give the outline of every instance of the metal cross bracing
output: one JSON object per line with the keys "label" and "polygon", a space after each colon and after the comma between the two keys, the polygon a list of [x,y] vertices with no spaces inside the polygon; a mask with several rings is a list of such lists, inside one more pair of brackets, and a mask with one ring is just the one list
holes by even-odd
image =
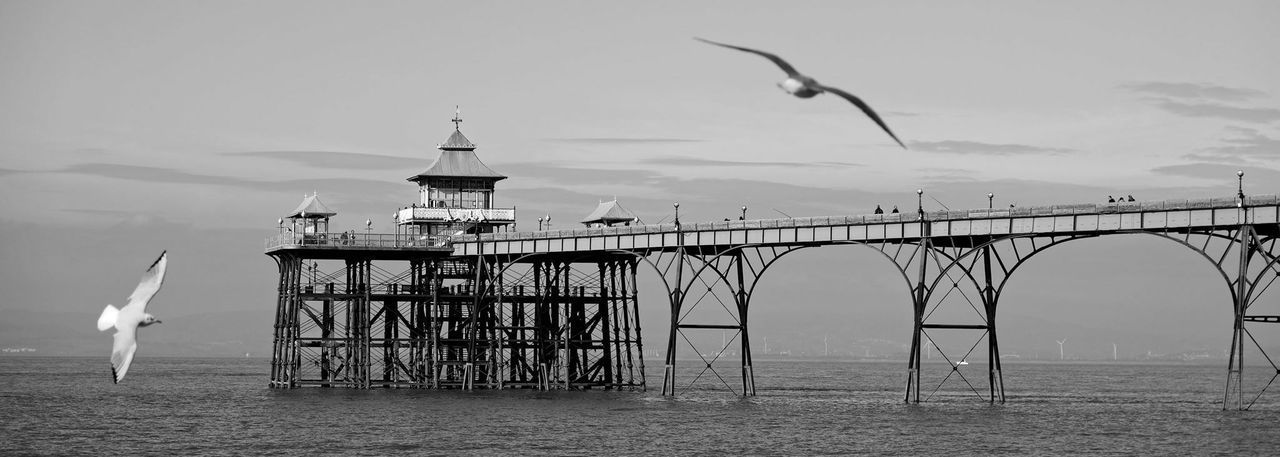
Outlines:
{"label": "metal cross bracing", "polygon": [[[306,255],[326,256],[342,250],[314,251],[297,246],[271,251],[280,268],[272,385],[410,386],[415,387],[645,388],[638,313],[637,268],[657,271],[671,312],[662,392],[669,395],[707,380],[744,395],[755,395],[748,322],[751,297],[761,276],[782,256],[806,248],[834,245],[864,246],[883,254],[903,277],[914,317],[904,398],[908,403],[968,394],[992,403],[1006,400],[995,320],[1001,297],[1013,274],[1037,254],[1069,241],[1124,234],[1152,235],[1191,249],[1214,266],[1228,287],[1234,320],[1223,408],[1248,409],[1272,386],[1280,371],[1258,339],[1258,326],[1280,322],[1275,300],[1262,299],[1280,275],[1277,241],[1280,231],[1280,199],[1271,196],[1119,205],[1073,205],[1025,209],[740,222],[495,234],[455,239],[453,254],[412,255],[388,251],[388,259],[410,261],[409,273],[392,274],[376,251],[323,275]],[[677,346],[691,346],[704,365],[686,383],[676,384]],[[740,389],[715,369],[736,342],[741,371]],[[690,332],[718,329],[726,338],[718,351],[701,351]],[[986,343],[986,387],[972,374],[983,364],[966,362]],[[946,364],[922,364],[921,351],[936,347]],[[1259,354],[1270,370],[1257,370],[1258,358],[1246,371],[1245,352]],[[381,358],[367,355],[370,347],[382,349]],[[720,310],[719,318],[697,310]]]}
{"label": "metal cross bracing", "polygon": [[502,260],[493,281],[488,283],[482,294],[493,303],[495,379],[499,379],[499,388],[575,389],[645,389],[645,384],[635,279],[636,259],[609,255],[571,258],[548,255],[536,255]]}
{"label": "metal cross bracing", "polygon": [[[1224,410],[1234,405],[1236,409],[1250,409],[1280,376],[1280,366],[1267,352],[1247,324],[1271,324],[1280,323],[1280,310],[1275,305],[1276,299],[1265,303],[1272,305],[1268,314],[1260,314],[1253,310],[1263,295],[1280,277],[1280,249],[1277,244],[1280,227],[1272,226],[1259,227],[1246,225],[1237,230],[1234,247],[1238,252],[1235,275],[1225,278],[1232,290],[1233,304],[1233,332],[1228,365],[1228,377],[1224,393]],[[1246,397],[1245,376],[1244,371],[1246,348],[1255,348],[1270,369],[1269,373],[1264,371],[1266,382],[1261,387],[1251,386],[1258,392],[1250,398]],[[1222,264],[1229,261],[1228,256],[1225,252],[1219,261],[1219,270],[1224,270]]]}
{"label": "metal cross bracing", "polygon": [[458,278],[475,269],[466,263],[443,259],[421,259],[409,261],[406,269],[397,273],[370,259],[315,259],[290,255],[277,257],[282,276],[277,309],[272,377],[271,386],[290,387],[309,385],[366,388],[374,386],[395,387],[434,387],[469,384],[471,380],[465,378],[465,365],[484,362],[483,355],[470,357],[477,338],[465,337],[474,326],[472,310],[475,294]]}
{"label": "metal cross bracing", "polygon": [[[657,273],[666,292],[670,315],[669,333],[664,371],[663,394],[674,395],[678,386],[676,368],[678,348],[686,346],[700,359],[701,367],[681,389],[688,389],[704,378],[744,396],[756,396],[748,320],[751,296],[760,277],[778,258],[803,246],[689,246],[671,250],[651,251],[644,259]],[[716,367],[716,363],[729,352],[737,352],[740,371],[740,388],[735,389]],[[689,335],[690,331],[721,331],[722,339],[716,350],[705,353]],[[695,314],[699,307],[710,308],[712,312]],[[737,343],[736,351],[730,350]]]}
{"label": "metal cross bracing", "polygon": [[323,387],[492,388],[644,389],[644,381],[634,258],[595,259],[588,263],[549,259],[511,259],[494,256],[467,258],[429,258],[391,261],[362,258],[335,259],[277,255],[280,274],[271,383],[275,387],[319,386]]}
{"label": "metal cross bracing", "polygon": [[[909,360],[906,401],[921,402],[922,373],[921,350],[927,345],[937,349],[949,368],[928,382],[931,389],[923,400],[938,394],[948,381],[960,383],[976,396],[992,402],[1005,402],[1002,368],[995,322],[999,300],[1012,275],[1033,256],[1065,242],[1113,234],[1143,234],[1168,240],[1192,250],[1211,263],[1222,278],[1231,296],[1235,318],[1224,408],[1248,409],[1273,383],[1280,374],[1280,368],[1244,324],[1280,322],[1280,316],[1251,314],[1250,310],[1280,275],[1275,235],[1259,236],[1259,232],[1277,233],[1277,224],[1245,225],[1147,231],[1120,230],[1110,233],[1041,236],[1033,234],[1001,237],[984,236],[927,238],[920,243],[929,247],[922,263],[916,290],[924,293],[915,302],[915,327]],[[1242,396],[1243,360],[1246,347],[1256,349],[1271,369],[1265,384],[1255,387],[1256,394],[1246,402]],[[987,346],[987,397],[983,395],[964,371],[968,364],[964,363],[985,339]],[[982,332],[971,345],[961,347],[962,353],[948,353],[933,337],[939,332],[965,330]],[[944,306],[957,307],[968,313],[951,314],[951,321],[941,317]],[[910,264],[899,263],[905,274]]]}

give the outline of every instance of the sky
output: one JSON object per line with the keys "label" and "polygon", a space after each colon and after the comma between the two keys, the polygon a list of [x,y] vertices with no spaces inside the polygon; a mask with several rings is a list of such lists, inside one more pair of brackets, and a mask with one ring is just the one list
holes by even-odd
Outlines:
{"label": "sky", "polygon": [[[552,216],[554,229],[571,227],[600,201],[615,198],[648,222],[662,221],[679,201],[682,221],[721,220],[748,206],[748,218],[865,214],[877,205],[911,207],[922,188],[927,209],[984,207],[990,191],[997,206],[1103,202],[1111,194],[1154,200],[1234,196],[1237,170],[1244,170],[1247,194],[1280,194],[1280,3],[1262,1],[920,1],[906,2],[650,2],[352,2],[6,1],[0,3],[0,282],[7,318],[0,326],[0,345],[13,346],[73,334],[76,347],[58,346],[63,353],[105,353],[106,337],[91,326],[104,304],[119,303],[160,250],[171,252],[170,276],[153,306],[172,333],[147,329],[166,345],[151,354],[221,354],[267,350],[276,271],[260,244],[305,194],[315,192],[338,213],[333,227],[391,232],[392,211],[417,199],[416,186],[404,179],[427,168],[452,130],[455,107],[461,107],[462,129],[487,165],[511,178],[498,183],[497,206],[517,208],[518,229],[536,229],[538,217]],[[1108,356],[1116,339],[1136,354],[1144,350],[1226,349],[1230,306],[1210,268],[1171,244],[1120,236],[1071,246],[1029,268],[1005,297],[1013,350],[1026,354],[1058,350],[1053,340],[1076,334],[1082,356]],[[812,352],[817,334],[830,335],[851,351],[870,340],[909,341],[909,304],[885,267],[864,254],[832,249],[799,254],[763,282],[752,337]],[[774,86],[785,75],[764,58],[700,43],[694,36],[774,52],[822,83],[854,93],[873,106],[909,148],[904,151],[853,106],[831,95],[799,100]],[[663,342],[661,296],[651,292],[646,327],[655,346]]]}

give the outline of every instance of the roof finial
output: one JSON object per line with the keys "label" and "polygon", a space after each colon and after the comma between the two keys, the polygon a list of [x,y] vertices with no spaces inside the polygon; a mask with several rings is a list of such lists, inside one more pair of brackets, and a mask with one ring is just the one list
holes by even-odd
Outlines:
{"label": "roof finial", "polygon": [[460,123],[462,120],[460,116],[460,107],[457,105],[455,105],[455,117],[451,121],[455,123],[455,130],[460,130]]}

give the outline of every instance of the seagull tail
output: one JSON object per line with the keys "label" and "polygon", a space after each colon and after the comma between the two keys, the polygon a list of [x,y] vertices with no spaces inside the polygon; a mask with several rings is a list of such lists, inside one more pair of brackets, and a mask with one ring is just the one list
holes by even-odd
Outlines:
{"label": "seagull tail", "polygon": [[115,326],[120,310],[111,305],[107,305],[100,316],[97,322],[97,327],[99,331],[104,331]]}

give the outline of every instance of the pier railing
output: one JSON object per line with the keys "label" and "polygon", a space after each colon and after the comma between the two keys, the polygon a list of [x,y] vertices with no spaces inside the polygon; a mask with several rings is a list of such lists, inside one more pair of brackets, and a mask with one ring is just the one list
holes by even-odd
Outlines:
{"label": "pier railing", "polygon": [[347,232],[345,233],[310,233],[306,234],[284,233],[268,238],[265,243],[266,251],[288,248],[369,249],[406,248],[433,248],[445,250],[451,249],[451,238],[447,236],[409,234],[388,234]]}
{"label": "pier railing", "polygon": [[[1231,197],[1205,199],[1089,204],[1074,204],[1005,208],[914,212],[845,216],[830,216],[687,223],[679,227],[687,232],[742,229],[757,229],[920,222],[922,219],[931,222],[979,219],[1096,214],[1137,213],[1157,211],[1236,208],[1240,204],[1246,207],[1280,205],[1280,197],[1273,195],[1247,196],[1243,202]],[[504,232],[454,237],[453,242],[493,241],[564,238],[618,235],[636,235],[673,232],[678,229],[673,223],[656,225],[640,225],[566,229],[532,232]]]}

